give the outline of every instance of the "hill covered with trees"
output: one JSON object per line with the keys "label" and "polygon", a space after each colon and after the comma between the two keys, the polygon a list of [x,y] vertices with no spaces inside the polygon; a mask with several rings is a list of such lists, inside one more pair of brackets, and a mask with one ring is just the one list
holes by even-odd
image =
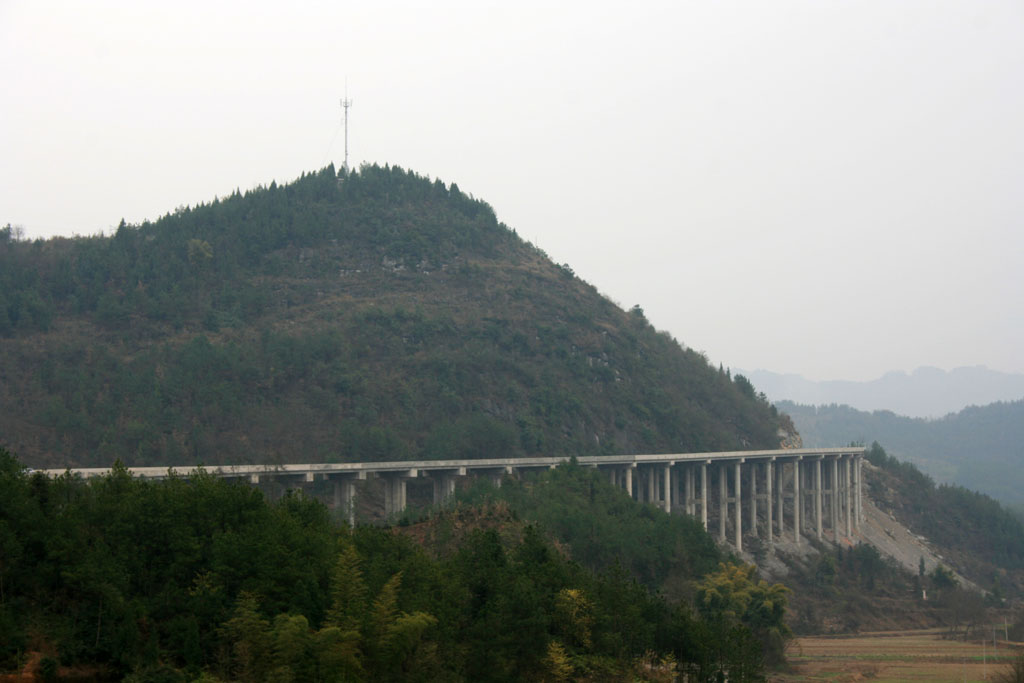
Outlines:
{"label": "hill covered with trees", "polygon": [[0,234],[0,437],[31,467],[109,466],[117,457],[127,464],[259,463],[687,451],[775,447],[786,421],[748,383],[734,379],[647,322],[640,307],[624,310],[500,223],[489,206],[450,186],[395,167],[366,166],[339,179],[332,166],[283,186],[274,184],[175,212],[153,222],[119,226],[115,235],[20,241],[8,226]]}

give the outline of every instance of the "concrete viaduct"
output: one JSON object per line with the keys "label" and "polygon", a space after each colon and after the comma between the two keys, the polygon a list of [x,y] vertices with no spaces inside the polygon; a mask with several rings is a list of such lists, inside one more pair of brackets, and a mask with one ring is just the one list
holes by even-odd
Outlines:
{"label": "concrete viaduct", "polygon": [[[818,538],[849,539],[862,520],[863,447],[578,457],[578,463],[606,473],[610,482],[638,501],[656,505],[668,512],[682,512],[699,518],[707,530],[714,531],[708,519],[716,520],[719,540],[727,542],[730,530],[735,548],[742,552],[744,534],[763,538],[769,546],[788,538],[798,545],[804,536]],[[408,482],[423,477],[432,481],[434,504],[441,504],[454,492],[458,477],[489,476],[499,487],[503,478],[531,470],[553,468],[567,459],[559,456],[465,460],[401,461],[396,462],[208,466],[203,469],[216,476],[243,479],[253,484],[274,480],[300,485],[322,480],[332,484],[333,505],[354,525],[357,482],[373,478],[383,479],[384,513],[389,518],[405,510]],[[54,478],[68,472],[85,478],[106,475],[110,468],[41,470]],[[128,468],[133,476],[154,479],[166,478],[174,470],[163,467]]]}

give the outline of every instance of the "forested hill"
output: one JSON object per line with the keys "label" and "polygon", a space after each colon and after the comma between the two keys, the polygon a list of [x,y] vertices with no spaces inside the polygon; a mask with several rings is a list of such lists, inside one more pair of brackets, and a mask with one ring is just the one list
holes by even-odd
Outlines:
{"label": "forested hill", "polygon": [[108,465],[120,457],[126,464],[257,463],[692,451],[777,447],[779,424],[788,423],[743,377],[734,379],[647,322],[639,306],[626,312],[498,221],[491,207],[450,186],[395,167],[366,166],[339,179],[333,168],[175,212],[151,223],[119,226],[115,235],[18,241],[8,226],[0,234],[0,440],[32,466]]}

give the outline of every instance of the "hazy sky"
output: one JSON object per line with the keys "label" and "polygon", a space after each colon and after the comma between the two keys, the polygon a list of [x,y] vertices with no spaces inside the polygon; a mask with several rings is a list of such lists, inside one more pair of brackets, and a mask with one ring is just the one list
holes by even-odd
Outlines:
{"label": "hazy sky", "polygon": [[347,80],[350,99],[350,162],[393,163],[458,185],[493,205],[500,219],[625,307],[640,304],[653,324],[726,366],[800,373],[814,379],[871,379],[888,370],[984,364],[1003,371],[1024,373],[1024,2],[861,0],[636,3],[428,2],[272,2],[0,1],[0,224],[22,225],[28,237],[93,233],[224,195],[342,162],[341,98]]}

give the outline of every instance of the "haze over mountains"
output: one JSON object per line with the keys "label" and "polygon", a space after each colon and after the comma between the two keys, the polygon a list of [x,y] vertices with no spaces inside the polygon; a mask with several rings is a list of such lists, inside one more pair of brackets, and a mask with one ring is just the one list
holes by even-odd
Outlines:
{"label": "haze over mountains", "polygon": [[936,418],[957,412],[968,406],[981,406],[1000,401],[1012,401],[1024,398],[1024,375],[999,372],[982,366],[956,368],[948,372],[934,367],[920,367],[909,374],[901,371],[890,372],[875,380],[864,382],[838,380],[826,381],[813,381],[796,374],[782,374],[764,370],[740,371],[773,402],[786,401],[807,405],[846,405],[862,411],[888,410],[903,416],[919,418]]}

